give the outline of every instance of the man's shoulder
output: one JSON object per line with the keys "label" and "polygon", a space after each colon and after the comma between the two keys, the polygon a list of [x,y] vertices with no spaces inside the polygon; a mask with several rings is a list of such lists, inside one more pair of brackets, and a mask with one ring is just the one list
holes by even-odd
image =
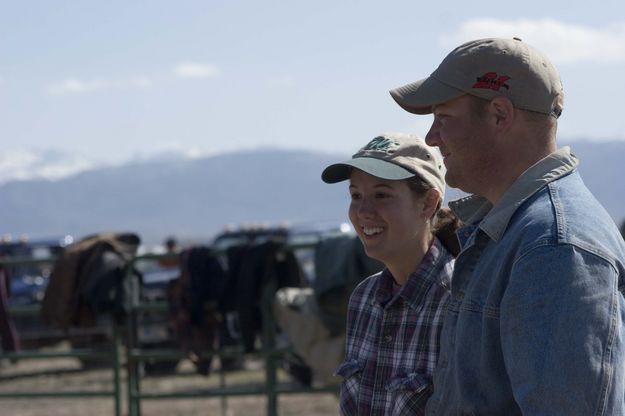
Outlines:
{"label": "man's shoulder", "polygon": [[570,244],[602,256],[613,257],[622,257],[625,246],[615,223],[603,206],[593,195],[584,184],[579,174],[576,171],[550,183],[522,205],[517,211],[508,231],[511,238],[522,238],[528,244]]}

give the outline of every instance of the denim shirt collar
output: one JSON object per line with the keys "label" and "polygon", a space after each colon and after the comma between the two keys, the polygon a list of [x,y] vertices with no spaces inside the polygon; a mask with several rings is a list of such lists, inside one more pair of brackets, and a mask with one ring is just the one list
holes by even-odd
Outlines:
{"label": "denim shirt collar", "polygon": [[499,202],[494,206],[486,199],[477,195],[473,195],[454,201],[449,202],[449,206],[456,215],[466,224],[474,225],[479,223],[479,227],[494,241],[498,241],[503,235],[511,218],[521,204],[549,183],[570,173],[578,166],[578,158],[570,152],[570,148],[567,146],[547,156],[526,170],[511,186],[503,195]]}

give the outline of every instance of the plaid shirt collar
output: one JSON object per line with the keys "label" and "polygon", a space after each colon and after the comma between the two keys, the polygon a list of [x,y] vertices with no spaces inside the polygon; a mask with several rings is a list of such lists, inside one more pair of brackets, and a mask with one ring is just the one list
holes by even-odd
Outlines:
{"label": "plaid shirt collar", "polygon": [[[407,305],[416,310],[423,307],[423,300],[431,286],[436,283],[440,276],[432,272],[441,256],[442,251],[441,242],[436,238],[434,238],[432,244],[419,265],[415,271],[410,274],[406,282],[395,296],[401,297]],[[385,268],[382,273],[382,281],[375,293],[374,298],[376,304],[383,307],[394,301],[393,296],[393,287],[394,279],[389,270]]]}

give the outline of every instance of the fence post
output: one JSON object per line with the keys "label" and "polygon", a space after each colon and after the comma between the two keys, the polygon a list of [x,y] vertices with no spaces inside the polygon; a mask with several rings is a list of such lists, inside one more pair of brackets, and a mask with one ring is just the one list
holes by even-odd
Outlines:
{"label": "fence post", "polygon": [[140,370],[139,361],[133,356],[137,341],[137,309],[140,302],[140,294],[141,288],[137,276],[132,272],[135,266],[136,256],[129,261],[126,269],[125,280],[125,285],[128,285],[130,295],[126,325],[126,352],[127,374],[127,384],[128,416],[138,416],[141,414],[139,392],[140,394]]}
{"label": "fence post", "polygon": [[278,396],[276,389],[277,385],[277,363],[275,348],[275,339],[276,327],[273,318],[272,308],[274,295],[277,289],[277,281],[273,275],[266,284],[263,289],[261,304],[263,328],[263,336],[262,343],[263,355],[265,362],[266,384],[267,408],[267,416],[277,416],[278,412],[277,406]]}
{"label": "fence post", "polygon": [[122,347],[121,336],[121,331],[118,323],[114,323],[113,330],[113,357],[114,385],[115,407],[115,416],[121,416],[121,376],[120,378],[121,370],[121,363],[120,352]]}

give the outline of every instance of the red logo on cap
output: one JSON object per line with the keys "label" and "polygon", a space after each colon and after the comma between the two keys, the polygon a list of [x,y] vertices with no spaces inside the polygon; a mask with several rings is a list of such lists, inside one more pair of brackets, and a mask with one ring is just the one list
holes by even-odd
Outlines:
{"label": "red logo on cap", "polygon": [[506,81],[510,79],[510,77],[505,75],[498,76],[497,72],[488,72],[482,76],[477,78],[477,82],[471,88],[487,89],[491,89],[497,91],[502,87],[509,89],[509,85],[505,84]]}

